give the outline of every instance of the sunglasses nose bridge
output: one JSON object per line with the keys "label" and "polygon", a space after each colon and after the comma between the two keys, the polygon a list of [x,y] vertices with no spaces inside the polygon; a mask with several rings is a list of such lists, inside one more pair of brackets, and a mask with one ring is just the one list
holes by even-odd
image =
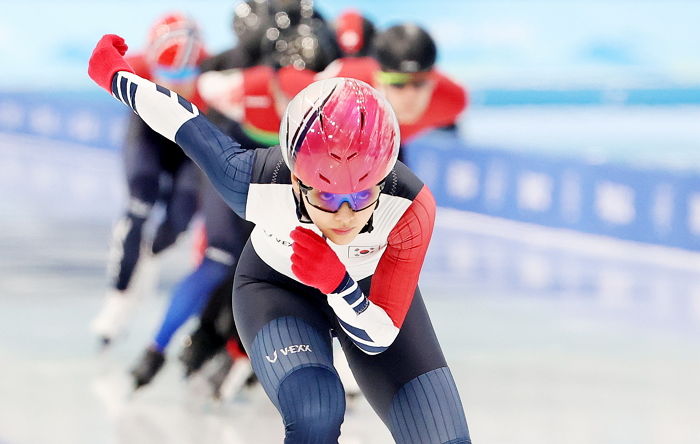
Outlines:
{"label": "sunglasses nose bridge", "polygon": [[335,212],[339,212],[342,208],[345,203],[347,203],[350,210],[353,210],[357,208],[355,208],[355,204],[352,199],[351,195],[346,194],[339,197],[335,211]]}
{"label": "sunglasses nose bridge", "polygon": [[[343,200],[339,205],[337,209],[333,212],[336,219],[341,220],[349,220],[353,218],[355,213],[354,209],[351,203],[347,200]],[[347,202],[347,205],[344,204]]]}

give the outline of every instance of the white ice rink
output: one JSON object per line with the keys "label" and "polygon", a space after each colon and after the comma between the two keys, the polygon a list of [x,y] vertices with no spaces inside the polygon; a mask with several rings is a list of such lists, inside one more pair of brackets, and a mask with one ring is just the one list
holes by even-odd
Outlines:
{"label": "white ice rink", "polygon": [[[460,391],[474,444],[698,444],[700,440],[700,255],[615,242],[569,233],[545,231],[442,210],[420,285]],[[281,443],[282,427],[278,415],[259,388],[247,391],[236,401],[222,405],[206,400],[195,384],[185,385],[176,357],[180,335],[174,341],[163,374],[141,392],[129,397],[127,371],[148,342],[160,320],[170,286],[186,272],[190,255],[184,246],[162,258],[159,291],[144,300],[127,337],[105,354],[99,354],[87,323],[98,310],[106,282],[104,269],[111,223],[121,205],[120,173],[116,154],[18,136],[0,135],[0,433],[0,444],[105,444],[184,443],[259,444]],[[390,444],[391,437],[363,400],[346,415],[342,444]]]}

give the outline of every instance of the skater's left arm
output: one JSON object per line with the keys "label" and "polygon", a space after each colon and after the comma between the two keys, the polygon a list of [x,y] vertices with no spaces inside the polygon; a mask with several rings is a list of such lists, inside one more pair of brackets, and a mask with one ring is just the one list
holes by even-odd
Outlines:
{"label": "skater's left arm", "polygon": [[412,301],[417,285],[419,276],[432,233],[435,216],[435,201],[428,188],[424,186],[390,234],[387,247],[372,278],[371,292],[368,299],[355,281],[350,277],[345,268],[326,241],[312,231],[299,227],[291,233],[293,241],[292,270],[299,279],[306,284],[317,288],[327,295],[327,301],[334,311],[341,326],[358,348],[368,354],[377,354],[386,350],[397,337]]}
{"label": "skater's left arm", "polygon": [[150,128],[179,145],[188,156],[193,159],[209,178],[226,202],[239,216],[244,217],[247,197],[254,160],[255,150],[245,150],[234,140],[224,134],[203,116],[195,105],[169,89],[136,75],[131,67],[123,57],[127,49],[123,39],[115,35],[105,35],[98,43],[90,58],[88,73],[96,83],[133,110]]}

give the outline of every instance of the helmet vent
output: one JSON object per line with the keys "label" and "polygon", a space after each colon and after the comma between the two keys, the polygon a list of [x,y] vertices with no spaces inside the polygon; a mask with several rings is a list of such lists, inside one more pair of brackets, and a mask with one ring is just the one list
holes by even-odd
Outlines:
{"label": "helmet vent", "polygon": [[361,182],[368,177],[369,173],[367,173],[365,174],[358,179],[357,182]]}
{"label": "helmet vent", "polygon": [[326,130],[325,129],[325,119],[323,114],[323,110],[322,109],[319,113],[318,117],[319,121],[320,129],[323,134],[325,134]]}
{"label": "helmet vent", "polygon": [[339,161],[343,160],[342,159],[341,157],[334,153],[330,153],[329,152],[330,156]]}
{"label": "helmet vent", "polygon": [[319,177],[324,181],[329,184],[331,184],[331,181],[327,178],[321,174],[319,172]]}
{"label": "helmet vent", "polygon": [[357,156],[358,156],[359,153],[357,152],[355,152],[346,157],[346,160],[350,160]]}

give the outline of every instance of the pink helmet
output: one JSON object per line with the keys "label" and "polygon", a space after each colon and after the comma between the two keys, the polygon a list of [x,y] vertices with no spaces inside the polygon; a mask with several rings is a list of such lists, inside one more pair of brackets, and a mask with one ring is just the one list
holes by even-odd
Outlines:
{"label": "pink helmet", "polygon": [[400,140],[399,126],[394,112],[384,97],[372,87],[362,81],[346,78],[329,78],[312,83],[296,95],[287,106],[280,128],[280,141],[283,156],[288,167],[305,185],[328,192],[337,193],[352,193],[370,188],[383,180],[393,168],[398,156]]}
{"label": "pink helmet", "polygon": [[203,43],[197,24],[190,18],[183,14],[175,12],[164,15],[154,23],[149,33],[146,55],[148,62],[155,66],[173,70],[178,70],[196,67],[205,54]]}

